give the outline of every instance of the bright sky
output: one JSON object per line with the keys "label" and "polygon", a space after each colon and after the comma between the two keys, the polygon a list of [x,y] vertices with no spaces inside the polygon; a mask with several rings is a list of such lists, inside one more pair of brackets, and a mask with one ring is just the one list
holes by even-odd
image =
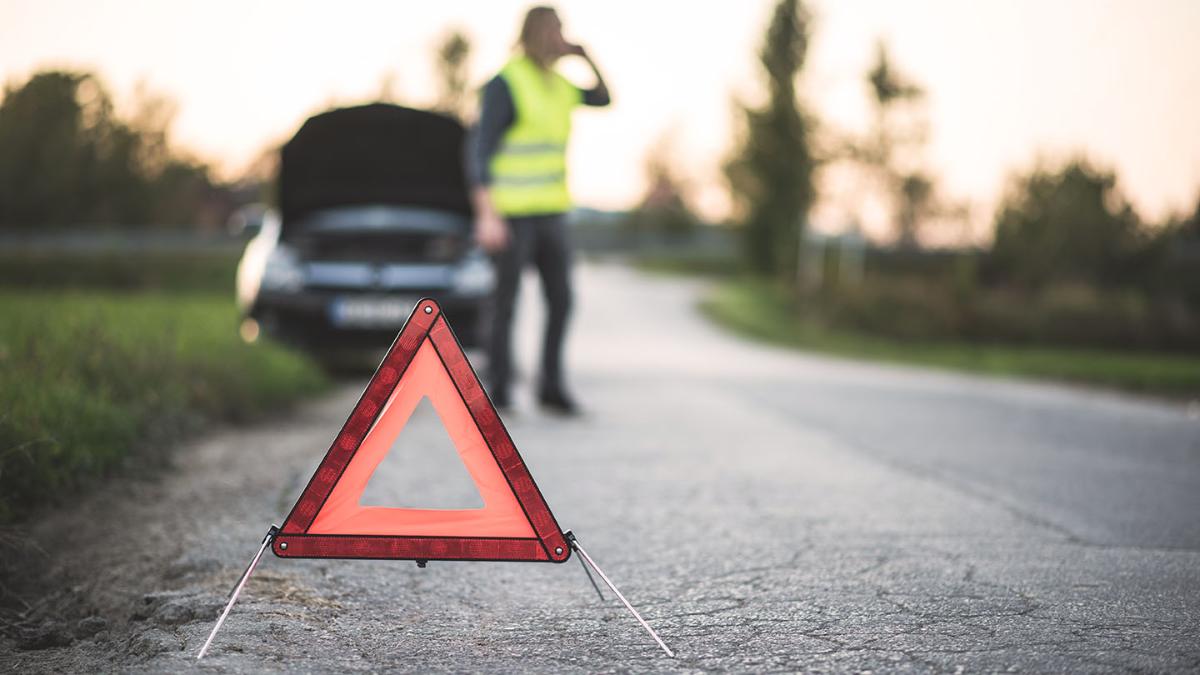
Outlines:
{"label": "bright sky", "polygon": [[[1200,3],[1194,0],[1026,0],[967,2],[956,0],[828,0],[814,4],[815,32],[803,94],[832,128],[862,130],[868,111],[863,75],[871,63],[877,38],[888,39],[896,65],[927,88],[932,129],[928,160],[949,195],[972,203],[979,225],[985,225],[1008,174],[1078,150],[1118,170],[1124,189],[1145,216],[1156,219],[1194,206],[1200,185]],[[527,1],[491,0],[301,2],[293,0],[158,2],[150,0],[0,0],[0,80],[21,80],[37,68],[56,65],[95,69],[122,98],[141,80],[179,103],[174,138],[232,175],[242,168],[269,142],[287,138],[306,116],[334,103],[371,100],[389,72],[401,101],[428,104],[434,95],[432,52],[447,27],[460,27],[474,40],[471,74],[479,85],[504,63]],[[680,166],[696,187],[701,209],[718,216],[728,207],[718,167],[731,142],[732,93],[752,96],[758,91],[756,53],[773,3],[622,0],[558,2],[568,36],[587,45],[609,80],[616,100],[611,109],[578,113],[572,149],[572,184],[578,202],[603,208],[628,208],[644,190],[642,167],[647,150],[669,133]]]}

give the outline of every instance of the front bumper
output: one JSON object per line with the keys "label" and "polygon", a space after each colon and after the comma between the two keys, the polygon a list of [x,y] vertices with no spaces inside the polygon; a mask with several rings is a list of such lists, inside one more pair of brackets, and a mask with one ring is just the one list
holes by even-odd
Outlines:
{"label": "front bumper", "polygon": [[483,327],[488,296],[464,296],[441,290],[418,290],[386,294],[361,292],[301,290],[296,292],[262,291],[245,317],[257,323],[257,330],[280,341],[307,349],[364,349],[385,348],[391,344],[402,326],[403,318],[378,325],[354,325],[341,321],[335,308],[341,303],[363,299],[399,301],[414,307],[419,298],[430,297],[438,302],[449,324],[462,344],[468,348],[481,346],[484,340]]}

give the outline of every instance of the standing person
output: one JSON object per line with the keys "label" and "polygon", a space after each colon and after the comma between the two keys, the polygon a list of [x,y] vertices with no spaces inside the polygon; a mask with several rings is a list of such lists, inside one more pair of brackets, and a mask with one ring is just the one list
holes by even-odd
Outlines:
{"label": "standing person", "polygon": [[[512,368],[511,341],[513,312],[522,271],[530,260],[537,266],[548,309],[538,387],[538,401],[547,410],[568,415],[579,414],[579,407],[567,389],[562,368],[562,348],[571,301],[570,258],[565,216],[571,205],[566,180],[566,150],[573,108],[577,105],[606,106],[611,101],[605,82],[584,48],[564,40],[561,21],[553,7],[533,7],[525,16],[518,43],[519,51],[484,88],[479,122],[470,139],[467,162],[476,214],[475,236],[480,244],[494,255],[497,266],[497,284],[489,349],[489,389],[493,403],[500,408],[510,407]],[[557,59],[569,55],[581,56],[591,66],[597,83],[593,89],[581,90],[554,70]]]}

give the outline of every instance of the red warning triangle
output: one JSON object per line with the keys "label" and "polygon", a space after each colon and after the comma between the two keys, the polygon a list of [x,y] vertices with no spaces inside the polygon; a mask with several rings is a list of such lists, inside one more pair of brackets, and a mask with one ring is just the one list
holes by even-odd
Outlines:
{"label": "red warning triangle", "polygon": [[[418,303],[271,545],[275,554],[282,557],[437,560],[566,561],[571,549],[436,302],[425,298]],[[485,505],[479,509],[428,509],[363,506],[360,500],[369,480],[420,401],[429,398],[476,485]]]}

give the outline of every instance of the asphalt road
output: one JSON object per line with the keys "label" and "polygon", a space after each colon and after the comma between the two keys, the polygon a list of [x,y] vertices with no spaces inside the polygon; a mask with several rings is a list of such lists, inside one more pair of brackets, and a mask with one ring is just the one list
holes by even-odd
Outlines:
{"label": "asphalt road", "polygon": [[[617,266],[582,266],[570,359],[589,417],[571,422],[540,415],[523,389],[508,427],[562,526],[570,528],[679,655],[668,660],[617,603],[600,604],[577,564],[439,563],[265,560],[200,669],[224,672],[299,671],[793,671],[1088,672],[1200,670],[1200,419],[1186,407],[1073,388],[868,364],[789,352],[742,341],[708,324],[695,310],[698,285],[642,276]],[[99,620],[61,628],[74,636],[46,649],[0,652],[0,665],[21,671],[45,669],[178,671],[190,668],[225,594],[269,523],[282,519],[357,397],[360,381],[286,419],[249,430],[222,431],[184,450],[177,468],[164,478],[109,490],[38,526],[54,572],[72,580]],[[434,414],[420,410],[368,487],[369,503],[461,505],[475,498]],[[533,364],[540,309],[530,288],[520,314],[525,365]]]}

